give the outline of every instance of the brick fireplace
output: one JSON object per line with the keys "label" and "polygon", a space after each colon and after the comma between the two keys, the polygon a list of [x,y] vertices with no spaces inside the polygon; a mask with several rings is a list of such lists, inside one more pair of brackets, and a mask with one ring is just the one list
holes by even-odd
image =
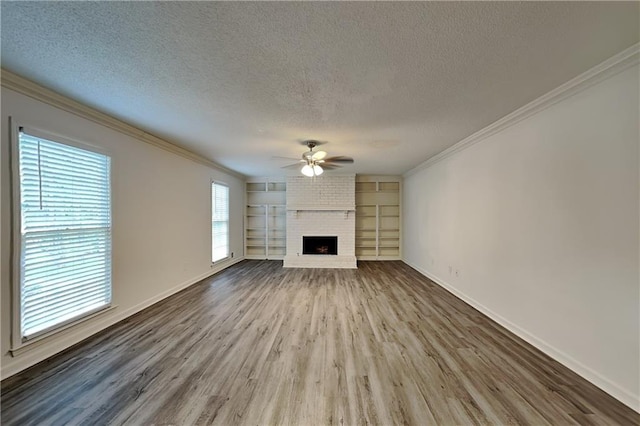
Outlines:
{"label": "brick fireplace", "polygon": [[[291,176],[287,178],[287,231],[286,254],[284,260],[284,267],[320,268],[356,268],[355,245],[355,175],[333,175],[329,176],[323,175],[318,177]],[[337,255],[317,255],[321,253],[304,254],[303,237],[337,237]]]}

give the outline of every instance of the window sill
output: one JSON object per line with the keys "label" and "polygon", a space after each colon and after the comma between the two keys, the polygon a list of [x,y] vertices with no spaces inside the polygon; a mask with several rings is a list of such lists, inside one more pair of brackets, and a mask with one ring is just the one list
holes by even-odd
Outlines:
{"label": "window sill", "polygon": [[221,263],[224,263],[229,261],[233,258],[229,256],[226,257],[212,262],[211,263],[211,267],[214,267]]}
{"label": "window sill", "polygon": [[62,332],[74,327],[79,324],[84,323],[94,318],[108,313],[113,311],[118,307],[115,305],[111,305],[86,316],[83,316],[77,319],[67,323],[59,327],[37,336],[13,346],[11,350],[9,350],[9,354],[13,357],[19,356],[41,345],[38,344]]}

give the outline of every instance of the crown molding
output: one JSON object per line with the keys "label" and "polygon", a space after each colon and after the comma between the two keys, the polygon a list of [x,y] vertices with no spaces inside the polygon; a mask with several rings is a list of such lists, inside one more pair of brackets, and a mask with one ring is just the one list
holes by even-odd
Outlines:
{"label": "crown molding", "polygon": [[202,156],[185,149],[175,142],[171,142],[153,135],[134,126],[58,93],[2,68],[0,78],[1,86],[37,100],[85,119],[109,128],[136,139],[198,163],[228,174],[243,180],[247,178],[244,175],[221,165]]}
{"label": "crown molding", "polygon": [[445,150],[431,157],[426,161],[404,173],[404,177],[410,176],[431,166],[454,154],[475,144],[565,99],[639,63],[640,59],[640,43],[635,44],[549,92],[478,131]]}

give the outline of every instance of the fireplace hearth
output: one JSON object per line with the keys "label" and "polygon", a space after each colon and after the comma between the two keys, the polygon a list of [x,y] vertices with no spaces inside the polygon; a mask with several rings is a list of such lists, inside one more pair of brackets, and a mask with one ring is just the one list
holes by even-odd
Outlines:
{"label": "fireplace hearth", "polygon": [[338,236],[303,236],[303,255],[337,255],[338,240]]}

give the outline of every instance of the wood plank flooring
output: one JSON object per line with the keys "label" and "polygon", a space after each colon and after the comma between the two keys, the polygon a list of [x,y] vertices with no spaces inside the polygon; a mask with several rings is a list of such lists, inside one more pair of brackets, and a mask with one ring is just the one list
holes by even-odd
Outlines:
{"label": "wood plank flooring", "polygon": [[364,425],[568,424],[640,424],[639,415],[507,331],[401,262],[359,262],[359,270],[285,269],[277,261],[244,261],[118,324],[66,352],[2,382],[2,425],[169,425],[215,424],[224,425]]}

